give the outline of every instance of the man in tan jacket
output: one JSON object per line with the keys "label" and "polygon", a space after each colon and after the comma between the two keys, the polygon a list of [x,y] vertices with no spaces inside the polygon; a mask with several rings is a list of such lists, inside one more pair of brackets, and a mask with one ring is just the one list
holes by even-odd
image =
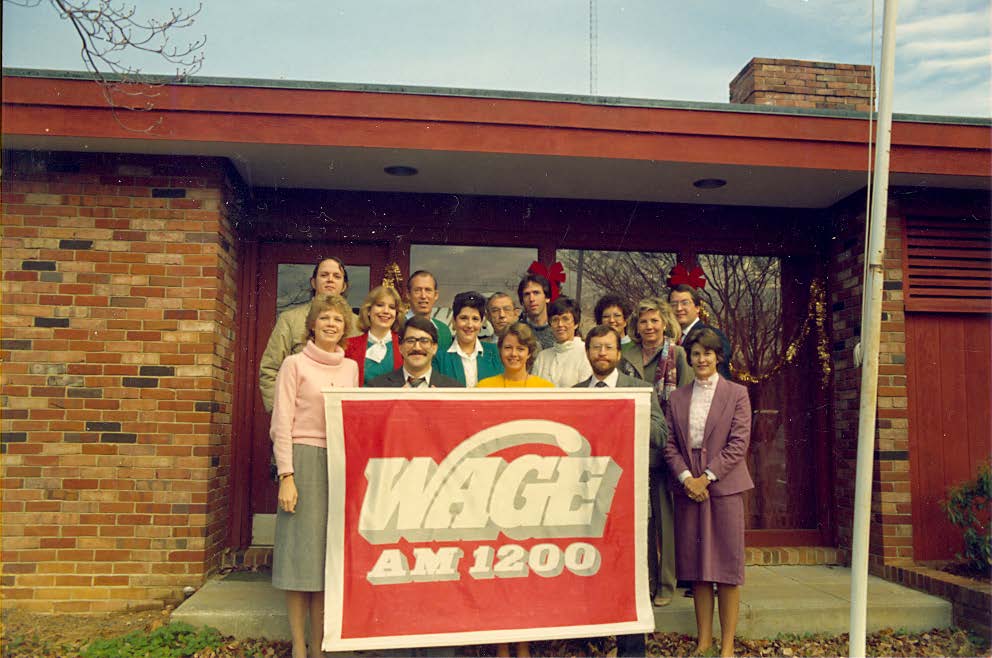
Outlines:
{"label": "man in tan jacket", "polygon": [[[260,362],[259,375],[259,386],[265,411],[272,412],[276,375],[284,359],[291,354],[297,353],[305,347],[307,338],[306,320],[310,307],[310,301],[290,308],[280,314],[273,329]],[[328,257],[317,264],[310,279],[311,299],[318,293],[346,295],[348,287],[348,276],[343,262],[335,257]]]}

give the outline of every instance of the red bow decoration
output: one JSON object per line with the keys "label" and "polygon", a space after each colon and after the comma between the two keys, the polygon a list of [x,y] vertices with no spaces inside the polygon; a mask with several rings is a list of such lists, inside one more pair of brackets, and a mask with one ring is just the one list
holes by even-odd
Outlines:
{"label": "red bow decoration", "polygon": [[668,285],[670,289],[681,284],[686,284],[696,289],[705,289],[706,281],[705,275],[701,267],[697,266],[690,271],[682,264],[678,264],[669,271]]}
{"label": "red bow decoration", "polygon": [[551,302],[558,298],[560,294],[561,285],[566,280],[566,276],[563,266],[560,262],[553,263],[550,268],[535,260],[528,268],[528,273],[542,276],[550,282],[551,286],[551,294],[549,302]]}

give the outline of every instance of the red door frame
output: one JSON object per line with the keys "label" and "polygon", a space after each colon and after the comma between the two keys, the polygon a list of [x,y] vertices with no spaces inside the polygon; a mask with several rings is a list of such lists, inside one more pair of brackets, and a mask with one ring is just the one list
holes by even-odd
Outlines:
{"label": "red door frame", "polygon": [[264,409],[257,383],[258,366],[276,319],[277,266],[282,263],[314,264],[331,254],[352,265],[366,265],[370,267],[370,283],[372,287],[382,281],[389,256],[388,246],[383,243],[333,242],[270,242],[244,241],[241,246],[241,264],[238,336],[240,347],[236,362],[238,372],[234,404],[234,427],[232,443],[231,502],[231,522],[229,532],[229,546],[244,547],[251,541],[251,524],[254,513],[275,513],[276,487],[270,476],[271,445],[268,433],[270,414]]}

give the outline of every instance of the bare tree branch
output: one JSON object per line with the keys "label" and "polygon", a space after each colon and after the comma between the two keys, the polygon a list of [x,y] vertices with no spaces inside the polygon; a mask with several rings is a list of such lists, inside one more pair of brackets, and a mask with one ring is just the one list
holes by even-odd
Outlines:
{"label": "bare tree branch", "polygon": [[[118,109],[148,111],[154,109],[154,98],[158,96],[157,88],[170,81],[181,81],[198,72],[203,65],[206,36],[178,46],[173,40],[176,31],[191,27],[202,9],[202,4],[192,11],[172,8],[164,18],[143,18],[138,15],[137,6],[111,0],[48,0],[61,19],[69,21],[80,40],[80,56],[86,68],[100,85],[105,98],[114,111],[119,123],[127,129],[145,132],[153,130],[161,120],[139,130],[123,124]],[[175,76],[143,76],[139,66],[127,62],[136,55],[151,55],[175,67]],[[28,8],[38,7],[43,0],[2,0],[7,3]]]}

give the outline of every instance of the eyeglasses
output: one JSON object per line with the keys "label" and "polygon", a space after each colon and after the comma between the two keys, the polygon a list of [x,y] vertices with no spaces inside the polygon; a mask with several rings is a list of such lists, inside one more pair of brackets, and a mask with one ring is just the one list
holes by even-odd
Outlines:
{"label": "eyeglasses", "polygon": [[423,347],[428,347],[434,343],[434,340],[430,337],[422,337],[418,338],[414,337],[407,337],[400,342],[407,347],[412,347],[416,345]]}
{"label": "eyeglasses", "polygon": [[618,350],[615,344],[609,343],[603,344],[590,344],[587,351],[594,352],[614,352]]}
{"label": "eyeglasses", "polygon": [[574,324],[574,320],[570,314],[566,314],[552,317],[549,321],[549,324],[553,326],[563,325]]}
{"label": "eyeglasses", "polygon": [[504,306],[502,307],[491,307],[489,310],[491,314],[504,314],[508,315],[513,313],[516,309],[512,306]]}
{"label": "eyeglasses", "polygon": [[692,300],[680,300],[671,302],[671,305],[678,308],[687,308],[694,305]]}

